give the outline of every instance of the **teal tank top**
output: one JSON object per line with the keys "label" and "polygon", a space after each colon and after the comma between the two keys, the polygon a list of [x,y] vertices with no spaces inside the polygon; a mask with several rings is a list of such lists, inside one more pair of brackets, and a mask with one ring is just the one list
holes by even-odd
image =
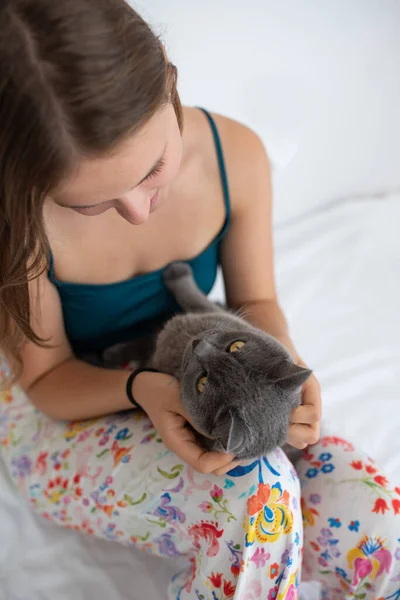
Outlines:
{"label": "teal tank top", "polygon": [[[173,314],[179,312],[179,308],[171,294],[164,285],[162,276],[164,268],[156,271],[143,274],[121,282],[106,284],[78,284],[59,281],[55,277],[53,260],[50,256],[49,279],[57,288],[61,301],[66,334],[76,355],[81,356],[87,354],[100,353],[105,349],[115,344],[147,335],[155,330]],[[200,254],[188,261],[193,270],[194,276],[198,286],[205,294],[209,293],[215,283],[219,261],[219,251],[220,243],[230,224],[230,202],[228,184],[222,148],[219,136],[214,120],[208,112],[201,108],[206,116],[212,129],[218,160],[226,212],[226,218],[222,230],[209,246]]]}

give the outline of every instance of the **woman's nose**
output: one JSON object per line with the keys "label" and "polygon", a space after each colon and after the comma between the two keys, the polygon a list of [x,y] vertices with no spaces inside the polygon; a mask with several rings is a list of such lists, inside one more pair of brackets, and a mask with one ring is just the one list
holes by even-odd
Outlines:
{"label": "woman's nose", "polygon": [[136,225],[140,225],[148,220],[150,212],[150,199],[146,196],[140,196],[132,194],[133,195],[127,195],[120,199],[116,207],[118,213],[126,220],[130,223]]}

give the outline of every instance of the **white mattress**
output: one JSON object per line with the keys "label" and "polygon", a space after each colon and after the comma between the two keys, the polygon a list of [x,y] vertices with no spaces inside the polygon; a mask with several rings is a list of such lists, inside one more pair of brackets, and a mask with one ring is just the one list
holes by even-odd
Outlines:
{"label": "white mattress", "polygon": [[[317,212],[280,226],[276,236],[278,282],[283,305],[291,323],[293,335],[304,358],[317,372],[323,387],[324,419],[328,427],[354,440],[378,460],[390,476],[400,482],[400,426],[399,389],[400,367],[400,284],[399,275],[400,255],[399,230],[400,216],[400,195],[387,197],[350,199],[343,203],[334,203]],[[169,575],[170,564],[108,542],[102,542],[60,529],[32,514],[13,490],[0,463],[0,600],[85,600],[90,597],[99,600],[162,600],[165,596],[165,582]],[[214,294],[219,297],[221,288],[219,283]],[[310,600],[313,595],[307,590],[305,597]]]}

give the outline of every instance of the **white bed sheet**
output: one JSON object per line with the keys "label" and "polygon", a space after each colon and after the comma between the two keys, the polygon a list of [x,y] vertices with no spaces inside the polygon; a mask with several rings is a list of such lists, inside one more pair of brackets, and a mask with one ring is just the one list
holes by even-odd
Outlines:
{"label": "white bed sheet", "polygon": [[279,231],[275,239],[279,261],[277,274],[280,294],[298,349],[308,364],[315,369],[322,385],[324,406],[324,423],[341,435],[353,440],[380,463],[391,477],[400,482],[400,234],[400,195],[355,198],[339,203],[331,203],[315,214],[288,224]]}
{"label": "white bed sheet", "polygon": [[[400,348],[400,281],[399,277],[400,247],[398,230],[400,221],[400,195],[370,198],[349,199],[345,202],[328,205],[321,210],[282,225],[276,234],[278,284],[283,305],[289,318],[296,343],[303,356],[316,371],[323,386],[324,420],[331,429],[355,441],[380,462],[392,478],[400,481],[400,408],[399,404]],[[171,564],[110,543],[103,542],[60,529],[30,512],[20,497],[15,493],[0,462],[0,600],[83,600],[89,598],[100,600],[163,600]],[[304,598],[311,600],[313,592],[303,589]],[[221,281],[213,293],[217,298],[221,295]]]}

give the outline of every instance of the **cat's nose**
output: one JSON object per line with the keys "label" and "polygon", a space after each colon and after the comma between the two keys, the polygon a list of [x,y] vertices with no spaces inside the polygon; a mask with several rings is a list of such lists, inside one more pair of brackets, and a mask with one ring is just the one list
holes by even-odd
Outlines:
{"label": "cat's nose", "polygon": [[210,343],[203,339],[197,340],[198,339],[194,340],[193,339],[192,345],[194,353],[200,358],[204,356],[208,356],[213,353],[214,349],[212,345]]}

